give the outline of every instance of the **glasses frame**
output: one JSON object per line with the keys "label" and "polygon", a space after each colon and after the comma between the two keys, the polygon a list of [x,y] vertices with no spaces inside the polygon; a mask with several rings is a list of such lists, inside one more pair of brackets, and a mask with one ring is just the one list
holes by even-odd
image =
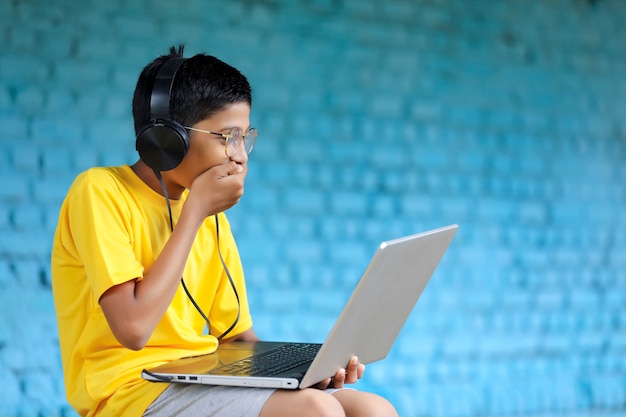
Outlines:
{"label": "glasses frame", "polygon": [[[224,133],[205,130],[187,126],[182,126],[186,129],[193,131],[219,136],[225,140],[225,154],[229,157],[235,156],[239,151],[239,146],[243,143],[246,153],[250,154],[254,146],[254,144],[258,135],[258,130],[253,127],[248,128],[245,133],[239,128],[235,127],[228,130],[228,133]],[[253,134],[252,144],[248,150],[245,145],[248,141],[248,135]],[[230,143],[234,151],[230,155],[228,149]],[[236,135],[238,131],[240,135]],[[236,137],[239,136],[239,139]]]}

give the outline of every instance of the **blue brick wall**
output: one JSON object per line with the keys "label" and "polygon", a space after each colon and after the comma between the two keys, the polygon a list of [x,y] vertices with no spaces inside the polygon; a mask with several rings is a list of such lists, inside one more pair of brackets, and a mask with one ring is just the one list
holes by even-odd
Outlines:
{"label": "blue brick wall", "polygon": [[246,267],[257,332],[266,339],[323,340],[379,241],[455,222],[460,225],[459,233],[386,361],[371,365],[359,387],[389,396],[403,416],[626,416],[626,29],[626,4],[620,0],[491,1],[417,0],[214,1],[142,2],[35,0],[0,2],[0,260],[0,416],[73,416],[64,398],[48,263],[58,207],[73,176],[91,165],[131,163],[135,160],[130,102],[136,76],[145,63],[174,43],[187,42],[187,53],[210,52],[239,67],[251,80],[256,94],[252,119],[262,132],[251,159],[246,196],[230,213]]}

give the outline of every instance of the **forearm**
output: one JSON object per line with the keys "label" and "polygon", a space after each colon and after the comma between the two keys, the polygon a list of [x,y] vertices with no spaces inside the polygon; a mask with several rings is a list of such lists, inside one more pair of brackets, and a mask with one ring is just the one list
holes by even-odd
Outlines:
{"label": "forearm", "polygon": [[193,243],[201,223],[195,224],[185,218],[181,217],[174,231],[153,264],[145,273],[142,279],[138,281],[135,286],[133,306],[139,314],[144,317],[144,326],[151,333],[169,306],[180,284],[181,278]]}
{"label": "forearm", "polygon": [[110,327],[119,342],[131,349],[137,350],[143,348],[152,334],[155,328],[169,306],[178,288],[186,262],[201,222],[183,211],[175,229],[155,261],[141,279],[135,280],[112,288],[103,295],[100,302]]}

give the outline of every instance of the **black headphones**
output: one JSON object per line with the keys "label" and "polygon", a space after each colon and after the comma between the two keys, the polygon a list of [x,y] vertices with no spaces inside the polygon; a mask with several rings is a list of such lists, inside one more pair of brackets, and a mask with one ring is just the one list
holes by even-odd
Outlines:
{"label": "black headphones", "polygon": [[187,130],[179,123],[171,119],[169,104],[171,92],[176,73],[180,66],[186,59],[182,58],[170,58],[160,68],[155,78],[150,101],[150,122],[137,133],[136,140],[136,148],[142,161],[156,172],[167,171],[172,169],[179,165],[188,150],[189,138]]}

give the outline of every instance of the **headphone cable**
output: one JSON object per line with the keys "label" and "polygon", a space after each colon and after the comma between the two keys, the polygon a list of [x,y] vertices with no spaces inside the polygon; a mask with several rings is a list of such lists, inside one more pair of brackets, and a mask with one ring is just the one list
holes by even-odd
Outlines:
{"label": "headphone cable", "polygon": [[[217,340],[220,341],[235,328],[239,320],[241,308],[240,303],[240,298],[233,279],[227,266],[223,258],[220,247],[218,214],[215,214],[216,238],[218,253],[221,262],[237,301],[237,315],[234,321],[229,328],[217,337]],[[210,335],[211,333],[211,328],[210,321],[207,315],[205,314],[189,291],[182,275],[181,278],[181,284],[187,296],[195,308],[205,321],[207,325],[207,330]],[[169,196],[160,172],[156,170],[153,171],[160,183],[163,193],[165,197],[168,210],[170,229],[172,233],[174,229],[172,211]]]}

